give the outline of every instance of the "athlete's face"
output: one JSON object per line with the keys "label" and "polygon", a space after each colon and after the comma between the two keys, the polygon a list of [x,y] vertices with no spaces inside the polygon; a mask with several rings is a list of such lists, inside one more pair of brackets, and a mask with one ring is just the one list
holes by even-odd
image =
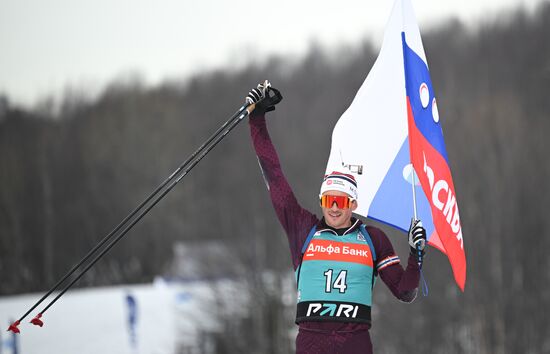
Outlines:
{"label": "athlete's face", "polygon": [[[352,213],[357,207],[357,203],[354,199],[351,203],[349,208],[339,208],[336,202],[333,203],[331,207],[322,207],[323,214],[326,224],[336,229],[346,228],[351,226],[351,219]],[[349,196],[345,193],[340,191],[327,191],[323,193],[323,195],[342,196]]]}

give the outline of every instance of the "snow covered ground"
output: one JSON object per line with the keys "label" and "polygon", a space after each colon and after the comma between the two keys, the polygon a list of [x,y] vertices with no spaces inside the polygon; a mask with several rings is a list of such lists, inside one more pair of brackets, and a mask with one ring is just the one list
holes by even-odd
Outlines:
{"label": "snow covered ground", "polygon": [[[43,317],[44,327],[41,328],[28,323],[38,311],[33,312],[19,327],[21,332],[18,336],[18,354],[40,353],[73,354],[90,354],[105,353],[128,354],[174,354],[178,348],[188,348],[189,352],[195,352],[192,348],[198,348],[199,332],[204,331],[216,331],[216,318],[219,307],[219,300],[216,295],[220,293],[221,286],[224,294],[231,293],[233,286],[230,281],[218,282],[214,288],[211,283],[201,282],[171,283],[158,279],[153,284],[118,286],[100,288],[73,290],[64,295]],[[12,354],[13,350],[10,344],[11,336],[6,330],[10,323],[21,316],[43,294],[27,294],[0,298],[0,354]],[[130,294],[136,301],[136,319],[134,328],[136,336],[136,346],[132,347],[130,325],[130,309],[127,298]],[[37,308],[42,309],[47,301]]]}

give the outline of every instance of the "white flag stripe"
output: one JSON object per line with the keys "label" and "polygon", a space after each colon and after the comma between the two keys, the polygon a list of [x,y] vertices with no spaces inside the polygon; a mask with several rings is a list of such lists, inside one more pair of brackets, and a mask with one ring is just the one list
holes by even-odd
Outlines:
{"label": "white flag stripe", "polygon": [[378,57],[367,77],[350,106],[341,117],[334,129],[332,137],[332,146],[327,167],[327,173],[336,170],[347,172],[354,172],[343,170],[343,165],[363,165],[363,174],[354,174],[358,183],[358,205],[357,214],[367,216],[370,205],[376,193],[386,174],[407,136],[406,99],[404,71],[401,36],[403,25],[402,5],[400,0],[395,3],[387,25],[384,40]]}

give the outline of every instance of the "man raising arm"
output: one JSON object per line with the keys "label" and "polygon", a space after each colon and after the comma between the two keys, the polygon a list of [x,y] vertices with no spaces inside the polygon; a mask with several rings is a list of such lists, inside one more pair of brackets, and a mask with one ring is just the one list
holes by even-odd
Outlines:
{"label": "man raising arm", "polygon": [[276,214],[287,235],[294,269],[296,273],[298,292],[297,314],[296,321],[300,329],[296,341],[297,354],[316,353],[372,353],[372,346],[370,338],[372,294],[375,277],[379,275],[395,297],[406,302],[412,302],[416,296],[419,279],[419,265],[415,255],[418,251],[422,252],[427,234],[419,222],[412,222],[409,237],[411,252],[408,258],[406,269],[402,267],[390,241],[383,231],[373,226],[366,225],[352,215],[357,206],[357,184],[353,176],[345,171],[334,171],[323,178],[319,197],[322,215],[322,219],[300,206],[282,171],[278,157],[267,130],[265,113],[274,109],[274,101],[270,99],[270,84],[266,81],[250,92],[246,100],[257,105],[249,120],[252,140],[269,192]]}

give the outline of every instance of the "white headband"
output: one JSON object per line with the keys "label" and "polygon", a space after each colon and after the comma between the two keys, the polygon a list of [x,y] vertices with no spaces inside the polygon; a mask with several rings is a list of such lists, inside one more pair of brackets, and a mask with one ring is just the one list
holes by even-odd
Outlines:
{"label": "white headband", "polygon": [[334,171],[333,172],[325,176],[322,184],[320,194],[331,190],[344,192],[354,199],[357,199],[358,195],[357,190],[357,183],[355,179],[352,175]]}

